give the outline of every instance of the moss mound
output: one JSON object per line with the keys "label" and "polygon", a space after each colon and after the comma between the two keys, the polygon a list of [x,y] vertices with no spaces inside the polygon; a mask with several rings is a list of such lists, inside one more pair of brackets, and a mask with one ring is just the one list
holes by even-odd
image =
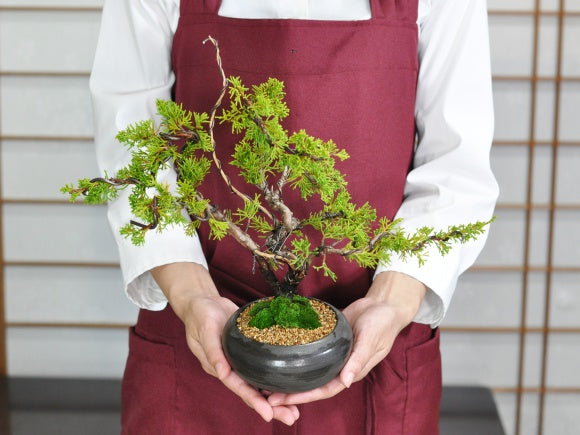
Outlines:
{"label": "moss mound", "polygon": [[312,307],[308,299],[297,294],[292,296],[278,296],[272,299],[261,301],[254,305],[249,314],[251,318],[249,326],[265,329],[275,325],[286,328],[316,329],[321,326],[319,317]]}

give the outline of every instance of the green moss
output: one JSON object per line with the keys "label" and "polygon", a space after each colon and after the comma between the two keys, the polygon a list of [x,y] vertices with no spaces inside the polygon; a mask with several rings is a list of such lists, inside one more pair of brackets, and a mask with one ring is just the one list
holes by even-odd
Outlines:
{"label": "green moss", "polygon": [[298,295],[290,296],[279,296],[273,299],[259,302],[253,306],[249,313],[251,318],[249,326],[256,327],[260,329],[264,329],[276,325],[286,328],[293,328],[314,329],[321,326],[319,317],[307,298]]}

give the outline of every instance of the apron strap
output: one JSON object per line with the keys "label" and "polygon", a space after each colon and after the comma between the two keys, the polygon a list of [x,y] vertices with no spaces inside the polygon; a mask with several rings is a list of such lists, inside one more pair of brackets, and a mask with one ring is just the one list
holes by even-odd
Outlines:
{"label": "apron strap", "polygon": [[217,15],[221,4],[221,0],[180,0],[180,14],[183,16],[189,14],[204,14],[212,13]]}

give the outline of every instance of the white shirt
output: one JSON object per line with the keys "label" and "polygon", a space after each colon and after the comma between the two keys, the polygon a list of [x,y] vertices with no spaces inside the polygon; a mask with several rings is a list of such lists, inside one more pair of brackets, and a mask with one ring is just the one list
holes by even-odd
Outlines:
{"label": "white shirt", "polygon": [[[419,0],[419,55],[420,66],[415,111],[419,141],[414,158],[414,167],[408,175],[405,188],[405,198],[397,216],[404,218],[403,226],[409,231],[424,226],[446,229],[449,225],[490,219],[498,196],[498,187],[490,168],[489,155],[493,132],[493,114],[486,0]],[[112,175],[129,161],[128,152],[114,140],[116,132],[131,123],[155,116],[155,99],[169,99],[174,79],[170,61],[172,39],[179,19],[179,0],[106,0],[90,84],[95,116],[95,138],[100,169]],[[119,247],[120,259],[127,295],[139,307],[154,310],[162,310],[168,302],[149,272],[154,267],[175,262],[195,262],[207,266],[198,238],[187,238],[179,226],[161,233],[149,232],[144,246],[137,248],[119,234],[120,227],[129,221],[131,214],[126,200],[127,192],[122,191],[119,199],[109,205],[108,218]],[[448,307],[459,275],[473,263],[484,245],[486,235],[476,241],[458,245],[442,258],[436,251],[430,252],[426,264],[420,267],[415,259],[404,261],[394,257],[391,264],[378,266],[377,273],[388,270],[403,272],[423,282],[429,289],[414,320],[435,327],[441,322]],[[240,18],[280,18],[335,20],[365,20],[371,18],[369,0],[298,0],[282,2],[278,0],[222,0],[219,15]],[[171,171],[163,174],[168,180],[175,179]]]}

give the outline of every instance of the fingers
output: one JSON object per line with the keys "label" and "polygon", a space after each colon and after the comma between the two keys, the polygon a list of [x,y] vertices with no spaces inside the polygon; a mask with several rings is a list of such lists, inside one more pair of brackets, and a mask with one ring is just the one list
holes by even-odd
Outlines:
{"label": "fingers", "polygon": [[187,339],[189,347],[193,354],[197,357],[206,373],[216,377],[221,380],[227,376],[231,370],[223,352],[221,344],[221,331],[214,330],[215,328],[210,326],[199,334],[200,338],[194,337],[188,334]]}
{"label": "fingers", "polygon": [[253,409],[267,422],[271,421],[274,417],[274,411],[272,407],[264,397],[259,392],[244,381],[234,372],[230,372],[225,378],[221,380],[225,386],[242,399],[249,407]]}
{"label": "fingers", "polygon": [[370,346],[363,344],[354,349],[349,359],[345,365],[339,376],[341,382],[346,388],[350,388],[353,382],[359,381],[365,377],[387,354],[387,350],[381,350],[377,351]]}
{"label": "fingers", "polygon": [[289,426],[293,425],[298,419],[300,415],[298,408],[294,405],[288,406],[273,406],[274,415],[274,419],[275,419]]}
{"label": "fingers", "polygon": [[278,420],[288,425],[293,425],[300,416],[298,408],[293,405],[288,406],[284,405],[278,406],[274,406],[268,402],[264,396],[257,390],[248,384],[234,372],[232,370],[229,375],[222,380],[225,386],[241,398],[248,406],[256,411],[265,421],[269,422],[273,419]]}
{"label": "fingers", "polygon": [[273,406],[304,404],[332,397],[345,389],[345,387],[339,378],[335,378],[327,384],[319,388],[305,392],[288,394],[280,393],[275,393],[268,397],[268,402]]}

